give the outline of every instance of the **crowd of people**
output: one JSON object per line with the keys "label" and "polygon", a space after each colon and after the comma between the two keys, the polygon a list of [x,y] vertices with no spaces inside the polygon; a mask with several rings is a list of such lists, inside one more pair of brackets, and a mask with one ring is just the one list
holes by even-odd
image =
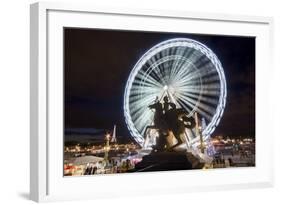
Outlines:
{"label": "crowd of people", "polygon": [[136,164],[132,163],[129,159],[125,160],[113,160],[105,161],[94,163],[88,163],[85,168],[84,173],[84,175],[106,174],[115,173],[124,173],[134,169],[135,165]]}
{"label": "crowd of people", "polygon": [[229,167],[242,166],[243,164],[249,166],[254,166],[255,163],[254,158],[255,160],[254,154],[251,154],[245,151],[241,151],[235,154],[232,151],[231,154],[226,154],[218,153],[214,156],[213,163],[212,161],[213,168],[222,168]]}

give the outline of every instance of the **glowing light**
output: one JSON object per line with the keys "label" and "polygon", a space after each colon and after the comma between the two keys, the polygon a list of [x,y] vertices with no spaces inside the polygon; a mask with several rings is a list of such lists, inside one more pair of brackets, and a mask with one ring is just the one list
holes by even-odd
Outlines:
{"label": "glowing light", "polygon": [[[132,70],[128,79],[125,90],[124,99],[124,114],[129,131],[136,141],[142,146],[144,141],[144,132],[147,125],[151,125],[153,121],[153,112],[147,107],[155,101],[156,97],[161,101],[164,96],[168,95],[171,101],[176,104],[177,108],[184,108],[192,117],[195,112],[199,115],[200,119],[204,119],[204,126],[202,126],[202,133],[204,141],[208,138],[218,124],[223,113],[226,101],[226,82],[222,66],[216,55],[208,48],[204,45],[191,39],[183,38],[178,38],[162,42],[156,45],[149,50],[141,57]],[[191,144],[196,144],[199,140],[198,136],[189,136]]]}

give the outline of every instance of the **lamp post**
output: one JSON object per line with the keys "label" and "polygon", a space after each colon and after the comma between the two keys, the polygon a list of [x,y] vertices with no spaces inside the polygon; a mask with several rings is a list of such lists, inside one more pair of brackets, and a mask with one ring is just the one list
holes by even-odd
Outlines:
{"label": "lamp post", "polygon": [[201,153],[204,153],[205,148],[203,140],[202,132],[202,128],[200,125],[198,128],[200,140],[200,147]]}
{"label": "lamp post", "polygon": [[200,145],[200,149],[201,153],[204,153],[204,149],[205,149],[203,140],[202,131],[202,127],[203,126],[199,125],[199,120],[197,112],[195,112],[195,118],[196,128],[195,126],[196,130],[196,136],[199,136]]}
{"label": "lamp post", "polygon": [[108,153],[110,148],[109,144],[110,138],[110,134],[108,133],[106,133],[105,137],[105,141],[106,141],[104,149],[105,149],[104,160],[107,164],[108,161]]}

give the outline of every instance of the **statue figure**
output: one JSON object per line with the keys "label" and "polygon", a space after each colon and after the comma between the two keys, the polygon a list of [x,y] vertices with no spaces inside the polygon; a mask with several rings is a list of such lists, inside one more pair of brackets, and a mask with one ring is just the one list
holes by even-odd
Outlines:
{"label": "statue figure", "polygon": [[155,129],[157,130],[159,134],[159,138],[157,143],[155,149],[160,150],[161,150],[165,147],[166,141],[165,139],[167,134],[167,125],[165,120],[164,117],[162,105],[158,99],[156,99],[154,104],[150,105],[149,104],[149,108],[155,110],[153,121],[153,125],[151,125],[147,126],[144,133],[146,134],[147,130],[150,129]]}
{"label": "statue figure", "polygon": [[169,96],[164,96],[163,100],[164,102],[163,109],[165,110],[163,110],[165,114],[169,109],[170,105],[170,103],[168,97]]}
{"label": "statue figure", "polygon": [[151,105],[149,105],[149,108],[155,110],[154,118],[153,123],[154,121],[154,124],[146,127],[145,133],[146,135],[147,130],[150,129],[155,129],[157,130],[159,135],[159,139],[156,145],[156,149],[161,150],[165,149],[166,146],[167,148],[167,137],[170,132],[172,132],[175,137],[177,141],[177,143],[171,147],[169,148],[172,149],[179,145],[183,143],[182,137],[185,133],[185,128],[191,129],[195,127],[195,121],[193,117],[188,117],[187,118],[188,114],[185,110],[181,109],[177,109],[175,104],[170,102],[168,96],[163,97],[164,103],[162,107],[162,104],[157,97],[155,103]]}

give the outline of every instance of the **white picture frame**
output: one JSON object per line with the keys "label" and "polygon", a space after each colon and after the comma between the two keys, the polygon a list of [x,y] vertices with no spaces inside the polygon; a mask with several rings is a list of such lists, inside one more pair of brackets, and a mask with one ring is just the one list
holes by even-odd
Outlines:
{"label": "white picture frame", "polygon": [[[268,97],[271,84],[268,70],[272,70],[273,19],[269,17],[245,16],[205,13],[200,13],[177,11],[165,11],[118,8],[99,8],[94,5],[63,3],[44,3],[31,4],[30,21],[30,90],[31,94],[30,99],[31,116],[30,139],[30,198],[36,202],[59,200],[90,199],[119,196],[149,194],[178,193],[192,191],[200,191],[273,186],[273,162],[272,158],[273,132],[269,129],[272,113],[268,113],[263,107],[271,106]],[[65,26],[70,27],[120,29],[154,31],[172,31],[193,33],[250,36],[256,36],[256,151],[256,167],[252,168],[219,169],[205,171],[199,170],[128,174],[87,177],[78,177],[64,178],[62,172],[63,160],[62,103],[62,74],[63,68],[62,59],[62,30]],[[107,185],[111,183],[118,184],[118,189]],[[74,190],[74,186],[80,188]]]}

